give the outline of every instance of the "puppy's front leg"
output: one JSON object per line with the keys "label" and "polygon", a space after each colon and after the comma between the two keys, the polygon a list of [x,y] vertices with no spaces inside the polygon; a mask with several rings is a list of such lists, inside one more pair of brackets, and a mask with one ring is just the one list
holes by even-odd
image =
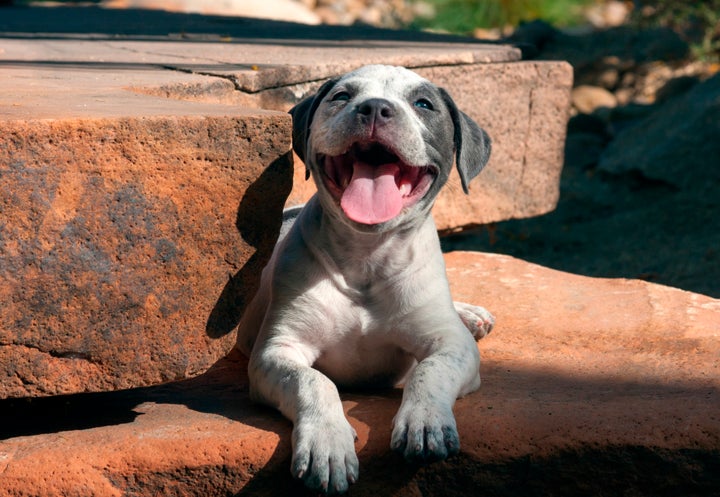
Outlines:
{"label": "puppy's front leg", "polygon": [[337,389],[331,380],[308,364],[307,354],[290,344],[272,344],[262,343],[255,347],[251,356],[249,367],[251,394],[258,400],[278,408],[294,425],[292,438],[293,448],[291,471],[294,476],[304,481],[306,486],[314,490],[331,493],[343,493],[358,479],[359,465],[354,446],[355,432],[345,417]]}
{"label": "puppy's front leg", "polygon": [[472,337],[459,320],[453,329],[422,337],[425,346],[415,350],[415,355],[419,362],[404,387],[402,403],[395,417],[390,447],[404,455],[407,460],[431,461],[443,459],[458,452],[460,445],[455,419],[452,410],[456,398],[477,389],[480,385],[479,366],[479,353]]}

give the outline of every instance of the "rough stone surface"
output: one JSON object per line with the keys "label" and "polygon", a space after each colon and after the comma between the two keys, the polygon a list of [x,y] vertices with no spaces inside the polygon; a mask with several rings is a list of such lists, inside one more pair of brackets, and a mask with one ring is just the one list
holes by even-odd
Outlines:
{"label": "rough stone surface", "polygon": [[596,110],[602,108],[610,109],[617,106],[617,98],[609,91],[601,87],[586,85],[580,85],[573,89],[572,94],[572,103],[575,109],[582,113],[591,113]]}
{"label": "rough stone surface", "polygon": [[[456,231],[495,221],[536,216],[550,211],[556,206],[572,79],[571,67],[563,62],[515,61],[517,50],[503,46],[441,43],[410,44],[406,42],[370,43],[360,50],[342,42],[326,43],[309,48],[267,44],[262,45],[197,42],[181,46],[177,42],[111,41],[103,44],[74,40],[52,41],[52,61],[70,61],[83,65],[90,59],[104,58],[132,66],[142,59],[142,64],[158,64],[179,69],[184,73],[162,72],[155,82],[147,75],[131,78],[126,74],[116,76],[115,86],[121,84],[139,94],[158,97],[287,111],[303,98],[311,94],[326,80],[368,63],[387,63],[407,66],[449,90],[462,109],[478,121],[494,139],[491,161],[478,180],[471,185],[471,196],[464,195],[457,175],[453,174],[450,187],[442,192],[433,211],[440,231]],[[49,42],[10,41],[7,56],[31,62],[45,56]],[[314,183],[305,181],[305,166],[296,158],[294,186],[287,205],[303,204],[315,191]],[[71,74],[89,89],[98,84],[91,70],[83,66],[79,75]],[[37,98],[47,106],[67,105],[45,96],[51,88],[41,87]],[[16,89],[18,79],[27,76],[26,70],[13,75]],[[227,62],[233,60],[258,62],[256,66]],[[212,62],[202,57],[208,52],[214,53]],[[5,98],[9,101],[13,96],[10,90]]]}
{"label": "rough stone surface", "polygon": [[[452,173],[450,187],[441,192],[433,211],[438,228],[445,232],[456,231],[500,220],[537,216],[551,211],[557,205],[559,180],[569,107],[569,94],[572,83],[572,69],[567,63],[538,61],[524,62],[465,63],[480,58],[471,51],[463,52],[457,46],[442,57],[452,64],[441,63],[427,68],[427,57],[416,58],[419,53],[412,50],[401,52],[401,56],[370,49],[360,60],[361,51],[348,58],[336,59],[341,53],[336,49],[315,49],[325,62],[318,67],[309,64],[302,70],[310,81],[251,93],[233,91],[229,86],[189,91],[186,86],[166,86],[143,89],[148,93],[183,98],[236,103],[286,111],[303,98],[312,94],[326,79],[340,75],[365,63],[376,62],[405,65],[449,91],[460,107],[486,129],[493,140],[493,151],[489,164],[478,179],[471,184],[471,194],[467,196],[463,193],[458,176]],[[296,205],[306,202],[315,191],[314,183],[305,181],[305,165],[295,156],[294,186],[287,205]]]}
{"label": "rough stone surface", "polygon": [[565,63],[547,62],[518,62],[511,64],[495,64],[466,66],[459,70],[442,67],[423,68],[418,70],[420,74],[449,90],[458,106],[484,127],[493,139],[492,153],[488,165],[471,184],[469,196],[463,193],[458,175],[452,174],[449,185],[441,193],[432,212],[440,231],[454,231],[499,220],[537,216],[553,210],[557,203],[559,192],[558,187],[563,159],[563,144],[565,139],[569,94],[572,83],[572,68]]}
{"label": "rough stone surface", "polygon": [[[270,254],[279,226],[280,211],[291,184],[290,121],[287,115],[257,111],[227,116],[206,105],[203,116],[193,116],[20,120],[0,120],[0,211],[0,398],[108,390],[148,385],[197,375],[229,351],[234,338],[215,339],[229,333],[245,298],[252,293],[260,270]],[[238,310],[228,310],[228,301],[237,301]]]}
{"label": "rough stone surface", "polygon": [[667,28],[648,29],[639,31],[629,26],[619,26],[611,29],[595,31],[589,36],[577,36],[566,33],[556,32],[543,42],[541,55],[543,59],[566,60],[575,68],[577,84],[593,84],[593,80],[588,77],[592,70],[607,67],[610,57],[616,57],[621,60],[611,64],[621,69],[625,68],[629,65],[641,64],[659,60],[666,61],[677,61],[687,57],[689,49],[687,45],[678,34]]}
{"label": "rough stone surface", "polygon": [[160,9],[173,12],[198,13],[206,15],[233,16],[269,19],[280,20],[315,25],[321,22],[321,18],[305,5],[295,0],[276,0],[260,2],[248,2],[239,0],[219,2],[211,0],[101,0],[104,8],[143,9]]}
{"label": "rough stone surface", "polygon": [[638,278],[720,298],[720,232],[717,221],[720,216],[720,170],[716,167],[720,146],[720,88],[719,65],[701,61],[676,61],[664,50],[676,35],[662,30],[624,30],[633,36],[615,36],[604,31],[560,37],[548,24],[532,23],[519,28],[520,41],[536,46],[539,58],[554,57],[569,58],[575,65],[576,81],[612,91],[619,104],[613,109],[600,107],[591,114],[577,113],[569,120],[558,204],[554,212],[534,218],[505,221],[442,240],[447,250],[473,250],[505,253],[549,267],[590,276]]}
{"label": "rough stone surface", "polygon": [[[720,300],[636,280],[589,278],[551,270],[506,256],[472,253],[451,253],[445,257],[454,298],[487,306],[497,317],[497,328],[480,342],[483,383],[479,391],[459,400],[455,408],[462,445],[461,454],[444,463],[410,467],[388,449],[392,418],[400,402],[400,390],[343,394],[345,411],[358,434],[357,446],[362,474],[350,495],[572,495],[711,496],[720,493],[720,341]],[[234,352],[200,377],[169,385],[122,392],[41,399],[0,401],[0,490],[3,495],[83,496],[186,495],[303,495],[302,488],[290,477],[290,424],[274,411],[248,402],[245,358]]]}

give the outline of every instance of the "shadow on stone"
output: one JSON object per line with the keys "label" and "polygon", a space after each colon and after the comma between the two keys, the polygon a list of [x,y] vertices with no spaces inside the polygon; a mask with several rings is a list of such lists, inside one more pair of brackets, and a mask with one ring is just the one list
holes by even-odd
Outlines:
{"label": "shadow on stone", "polygon": [[[247,243],[256,248],[256,251],[237,273],[231,277],[223,289],[207,321],[206,330],[207,335],[212,338],[219,338],[233,331],[239,323],[245,309],[257,290],[262,270],[269,259],[279,232],[282,216],[282,206],[280,202],[271,203],[267,201],[267,193],[274,191],[285,199],[292,188],[291,179],[286,173],[287,169],[292,167],[292,154],[288,153],[268,166],[258,179],[248,187],[240,203],[237,214],[236,226],[242,237]],[[258,226],[256,220],[260,218],[272,219],[276,221],[271,225]],[[270,205],[278,211],[260,216],[260,211],[266,211]]]}
{"label": "shadow on stone", "polygon": [[184,405],[198,412],[218,414],[237,421],[270,430],[285,420],[274,411],[251,402],[248,394],[247,359],[238,352],[232,351],[228,356],[218,361],[204,374],[191,379],[156,386],[109,392],[79,394],[27,399],[0,399],[0,440],[21,436],[28,436],[74,430],[82,430],[133,422],[140,412],[135,410],[139,405],[147,402]]}
{"label": "shadow on stone", "polygon": [[[380,42],[405,41],[439,41],[488,43],[474,38],[417,31],[384,29],[361,24],[351,26],[335,25],[309,25],[289,22],[237,17],[210,16],[198,14],[188,14],[138,9],[105,9],[90,6],[81,9],[70,7],[55,7],[51,9],[3,8],[0,14],[0,34],[7,38],[24,38],[31,32],[33,39],[85,39],[91,34],[94,40],[114,40],[119,36],[136,40],[155,41],[161,36],[165,41],[192,42],[205,42],[222,38],[224,43],[239,42],[243,43],[274,44],[283,39],[283,44],[315,46],[324,42],[376,40]],[[358,43],[358,47],[366,47],[365,43]]]}
{"label": "shadow on stone", "polygon": [[[690,449],[673,451],[667,450],[660,451],[638,446],[618,446],[602,448],[586,447],[562,451],[546,457],[527,456],[501,462],[477,460],[463,453],[445,462],[419,468],[413,478],[413,483],[397,495],[460,496],[468,495],[468,489],[472,489],[473,495],[494,496],[518,496],[528,497],[552,495],[558,497],[625,495],[654,497],[695,496],[713,496],[720,487],[720,475],[717,471],[720,460],[720,452],[711,453]],[[413,487],[418,493],[413,495],[409,490]],[[384,493],[379,488],[377,496]]]}
{"label": "shadow on stone", "polygon": [[[399,389],[342,394],[347,413],[359,435],[360,480],[350,490],[357,496],[398,495],[460,496],[472,493],[493,496],[587,495],[710,496],[720,490],[720,449],[708,449],[705,441],[672,442],[685,436],[680,432],[672,434],[663,426],[633,428],[637,422],[661,406],[671,406],[660,424],[690,426],[700,404],[712,405],[718,391],[711,386],[678,383],[605,381],[601,378],[581,378],[531,369],[509,367],[491,361],[485,365],[485,384],[478,393],[459,400],[455,410],[464,447],[460,454],[445,462],[411,466],[388,448],[392,419],[402,397]],[[39,399],[19,406],[16,401],[0,401],[0,438],[68,430],[81,430],[132,422],[144,403],[185,406],[195,412],[212,414],[271,433],[265,444],[273,453],[260,464],[247,454],[242,465],[215,462],[199,453],[195,464],[172,467],[146,467],[141,471],[114,473],[112,479],[119,488],[142,488],[144,492],[177,490],[176,495],[313,495],[289,474],[291,451],[291,424],[277,412],[249,401],[246,358],[235,350],[200,377],[175,383],[121,392]],[[636,430],[654,432],[645,445],[634,442]],[[170,418],[167,425],[173,429],[184,429],[182,418]],[[219,440],[225,435],[216,429],[204,435]],[[245,450],[239,445],[234,452]]]}
{"label": "shadow on stone", "polygon": [[132,422],[139,413],[132,411],[139,402],[135,392],[124,393],[96,393],[56,396],[52,397],[9,399],[0,400],[0,440],[21,436],[28,436],[72,430],[80,430]]}

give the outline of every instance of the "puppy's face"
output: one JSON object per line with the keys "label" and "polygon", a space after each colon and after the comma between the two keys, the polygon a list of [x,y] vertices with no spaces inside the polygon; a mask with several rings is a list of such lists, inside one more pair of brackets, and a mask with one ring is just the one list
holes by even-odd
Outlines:
{"label": "puppy's face", "polygon": [[[323,204],[341,213],[341,218],[356,228],[365,231],[382,231],[403,223],[405,219],[427,213],[437,193],[449,175],[461,141],[460,114],[448,94],[406,68],[385,66],[366,66],[325,84],[314,98],[300,104],[291,111],[294,118],[294,141],[304,139],[303,144],[293,144],[314,176]],[[477,173],[488,158],[478,157]],[[473,123],[481,139],[486,135]]]}

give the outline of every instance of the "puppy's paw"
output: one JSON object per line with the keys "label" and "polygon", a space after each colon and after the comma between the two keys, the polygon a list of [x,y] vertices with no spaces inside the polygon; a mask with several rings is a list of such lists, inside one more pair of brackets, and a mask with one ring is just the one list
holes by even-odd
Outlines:
{"label": "puppy's paw", "polygon": [[415,405],[411,406],[404,402],[394,420],[394,426],[391,439],[391,448],[403,454],[406,460],[413,462],[429,462],[443,460],[450,456],[458,453],[460,445],[456,424],[451,408],[443,408],[436,406]]}
{"label": "puppy's paw", "polygon": [[319,418],[298,423],[293,430],[293,456],[291,466],[291,472],[297,479],[302,479],[306,486],[313,490],[329,494],[337,494],[346,492],[351,484],[355,482],[359,475],[359,465],[354,446],[356,435],[355,431],[345,419],[330,422],[326,419]]}
{"label": "puppy's paw", "polygon": [[490,312],[482,307],[460,302],[454,302],[454,306],[462,321],[477,341],[490,333],[495,323],[495,319]]}

